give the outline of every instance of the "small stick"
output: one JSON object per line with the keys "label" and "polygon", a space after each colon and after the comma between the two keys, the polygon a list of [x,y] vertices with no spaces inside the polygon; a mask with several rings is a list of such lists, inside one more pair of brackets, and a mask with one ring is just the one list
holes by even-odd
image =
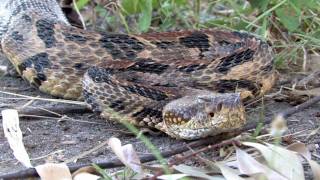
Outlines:
{"label": "small stick", "polygon": [[[79,114],[89,113],[93,112],[86,106],[82,105],[76,105],[72,106],[68,105],[58,105],[60,106],[41,107],[43,108],[35,107],[30,107],[18,108],[19,116],[21,117],[33,115],[42,116],[62,117],[64,113],[65,114],[74,114],[72,113]],[[12,106],[2,106],[1,109],[10,108],[16,109]],[[1,118],[1,113],[0,116]]]}
{"label": "small stick", "polygon": [[77,105],[86,105],[86,103],[85,102],[69,100],[61,99],[57,99],[43,98],[30,96],[26,95],[18,94],[10,92],[2,91],[0,89],[0,94],[3,94],[12,96],[16,96],[22,98],[31,99],[29,100],[33,99],[36,100],[52,102],[61,103]]}
{"label": "small stick", "polygon": [[294,107],[288,109],[284,111],[277,114],[276,117],[281,116],[284,118],[286,118],[292,115],[309,107],[319,102],[320,102],[320,96],[316,96],[303,103]]}
{"label": "small stick", "polygon": [[304,55],[303,56],[303,60],[302,71],[305,72],[306,72],[307,66],[308,53],[305,47],[303,45],[302,47]]}

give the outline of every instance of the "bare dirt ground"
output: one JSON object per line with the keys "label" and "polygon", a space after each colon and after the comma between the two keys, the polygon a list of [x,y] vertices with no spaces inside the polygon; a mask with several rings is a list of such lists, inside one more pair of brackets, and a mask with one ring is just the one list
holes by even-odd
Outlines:
{"label": "bare dirt ground", "polygon": [[[47,162],[58,162],[71,161],[80,154],[92,149],[98,145],[107,141],[110,137],[115,136],[121,139],[124,144],[131,143],[141,155],[148,152],[144,144],[134,137],[126,134],[127,130],[120,125],[108,122],[91,113],[85,114],[67,114],[68,119],[66,120],[48,118],[44,117],[40,118],[20,118],[20,124],[23,134],[23,141],[30,156],[33,165],[38,165]],[[294,137],[307,144],[314,158],[319,162],[320,158],[320,137],[319,133],[307,138],[311,131],[319,128],[320,116],[320,104],[317,104],[301,112],[296,113],[288,119],[289,133],[310,130]],[[29,84],[20,78],[8,76],[2,76],[0,79],[0,91],[10,92],[18,94],[48,98],[53,98],[42,93],[38,90],[29,86]],[[14,157],[3,132],[1,119],[0,130],[0,175],[3,174],[20,170],[24,168]],[[107,145],[89,154],[77,159],[77,163],[99,162],[115,158],[114,154],[110,151]],[[169,150],[186,142],[175,140],[163,134],[159,136],[149,136],[150,140],[161,150]],[[264,107],[264,119],[272,118],[275,114],[292,106],[284,102],[276,102],[272,100],[266,100]],[[31,100],[20,99],[10,95],[0,93],[0,111],[9,106],[21,107]],[[247,110],[249,115],[249,123],[258,120],[263,108],[258,104]],[[41,107],[60,106],[62,104],[43,101],[34,101],[27,106]]]}

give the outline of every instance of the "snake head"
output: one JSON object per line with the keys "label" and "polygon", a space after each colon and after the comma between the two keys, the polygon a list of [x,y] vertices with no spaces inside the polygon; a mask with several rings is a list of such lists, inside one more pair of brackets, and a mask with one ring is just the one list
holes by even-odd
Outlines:
{"label": "snake head", "polygon": [[244,107],[241,101],[240,93],[232,93],[216,94],[206,91],[199,94],[187,96],[172,101],[165,106],[163,110],[163,125],[162,129],[169,135],[179,139],[190,139],[188,140],[196,139],[207,136],[211,136],[238,128],[244,125],[245,121],[245,116]]}

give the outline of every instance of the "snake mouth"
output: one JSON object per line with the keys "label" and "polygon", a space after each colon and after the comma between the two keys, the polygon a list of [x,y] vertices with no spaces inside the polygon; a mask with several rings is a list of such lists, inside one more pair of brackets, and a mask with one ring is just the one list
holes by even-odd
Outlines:
{"label": "snake mouth", "polygon": [[170,135],[179,139],[187,139],[191,140],[214,135],[237,128],[241,127],[245,122],[245,114],[243,105],[241,102],[240,94],[236,93],[218,94],[213,94],[211,93],[206,95],[198,95],[191,97],[184,97],[171,102],[164,107],[163,113],[163,117],[165,129],[166,133]]}

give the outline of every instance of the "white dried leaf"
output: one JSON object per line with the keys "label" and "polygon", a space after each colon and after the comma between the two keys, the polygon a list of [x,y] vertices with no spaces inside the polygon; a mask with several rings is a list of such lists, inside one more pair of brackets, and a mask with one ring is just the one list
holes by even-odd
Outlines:
{"label": "white dried leaf", "polygon": [[19,118],[17,110],[11,109],[7,109],[2,111],[3,122],[3,126],[5,137],[6,137],[16,159],[20,162],[25,166],[29,168],[30,167],[32,167],[28,153],[27,153],[22,140],[22,134],[21,130],[19,126]]}
{"label": "white dried leaf", "polygon": [[235,170],[221,163],[216,162],[215,165],[220,169],[223,176],[226,180],[246,180],[238,175],[241,174]]}
{"label": "white dried leaf", "polygon": [[236,152],[238,169],[240,170],[240,172],[247,175],[262,174],[268,178],[268,179],[272,179],[285,180],[287,179],[280,174],[257,161],[257,160],[244,151],[238,148],[236,148]]}
{"label": "white dried leaf", "polygon": [[73,180],[93,180],[101,178],[101,177],[97,175],[100,172],[97,172],[97,169],[91,166],[85,166],[87,167],[83,167],[72,173]]}
{"label": "white dried leaf", "polygon": [[317,162],[312,160],[311,158],[311,154],[309,150],[307,148],[305,144],[300,142],[296,142],[288,146],[287,149],[294,151],[298,153],[305,158],[308,162],[310,166],[313,173],[314,179],[316,180],[320,180],[320,166]]}
{"label": "white dried leaf", "polygon": [[266,146],[258,143],[248,142],[243,142],[243,145],[250,146],[255,148],[259,150],[267,162],[269,167],[273,169],[278,172],[285,177],[291,180],[304,180],[304,174],[302,165],[300,162],[298,155],[292,151],[286,149],[282,147],[277,146],[270,144],[266,144]]}
{"label": "white dried leaf", "polygon": [[35,168],[41,179],[42,180],[72,180],[72,176],[66,164],[61,164],[45,163],[47,164],[40,165],[35,167]]}
{"label": "white dried leaf", "polygon": [[130,168],[134,171],[138,173],[142,173],[142,168],[140,165],[141,163],[139,158],[137,154],[132,145],[133,144],[128,144],[124,146],[121,145],[121,141],[117,138],[110,138],[108,142],[108,144],[111,148],[112,150],[123,164]]}
{"label": "white dried leaf", "polygon": [[184,177],[188,177],[188,175],[186,174],[170,174],[168,175],[162,175],[156,178],[159,178],[157,179],[168,180],[178,180]]}
{"label": "white dried leaf", "polygon": [[73,177],[73,180],[97,180],[101,178],[101,177],[96,175],[84,172],[80,173],[79,173]]}
{"label": "white dried leaf", "polygon": [[208,173],[210,172],[203,169],[195,167],[185,165],[181,164],[179,165],[173,167],[173,168],[178,171],[184,174],[186,174],[193,177],[197,177],[207,179],[211,180],[210,179],[214,180],[216,178],[213,178],[213,177],[206,174],[207,173]]}
{"label": "white dried leaf", "polygon": [[320,180],[320,166],[317,162],[310,159],[308,159],[308,163],[310,164],[311,169],[313,173],[314,180]]}

